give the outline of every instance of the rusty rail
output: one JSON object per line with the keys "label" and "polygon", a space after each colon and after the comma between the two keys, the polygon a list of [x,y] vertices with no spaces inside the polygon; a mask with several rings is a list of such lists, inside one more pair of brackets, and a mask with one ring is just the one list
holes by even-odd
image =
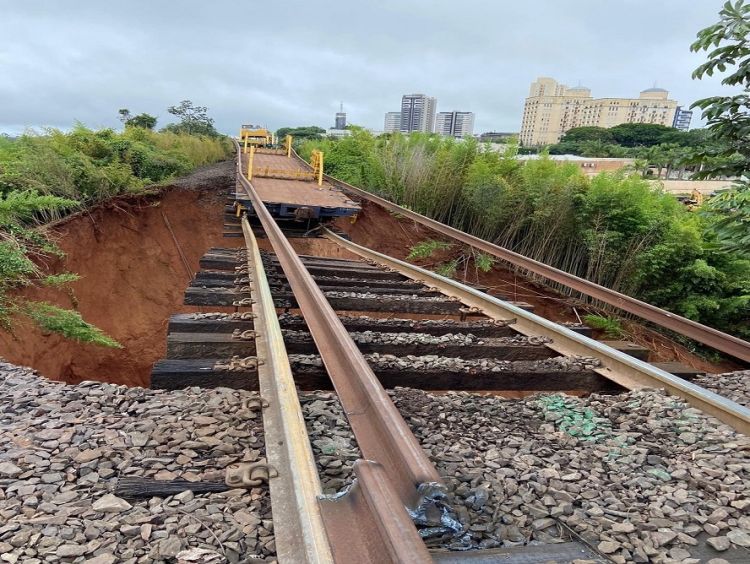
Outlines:
{"label": "rusty rail", "polygon": [[499,319],[516,318],[515,329],[527,336],[544,336],[554,340],[546,346],[561,354],[593,356],[601,360],[602,366],[594,371],[628,389],[649,388],[663,388],[672,394],[680,397],[695,407],[717,418],[743,434],[750,435],[750,409],[712,392],[603,344],[497,298],[460,283],[427,270],[361,246],[337,235],[328,229],[324,229],[324,235],[344,248],[362,257],[397,271],[409,278],[423,281],[430,286],[436,287],[443,293],[456,298],[469,307],[475,307],[490,318]]}
{"label": "rusty rail", "polygon": [[[341,402],[363,456],[379,463],[376,470],[368,464],[360,465],[357,490],[350,491],[349,495],[359,496],[358,500],[347,504],[359,507],[356,514],[343,519],[330,515],[339,507],[345,507],[347,502],[326,504],[321,502],[325,523],[342,523],[366,519],[378,526],[358,536],[337,527],[327,529],[336,561],[347,561],[337,556],[346,553],[345,545],[359,538],[370,547],[358,560],[362,562],[430,562],[431,558],[405,508],[417,508],[420,502],[419,485],[432,484],[439,490],[444,488],[438,474],[337,316],[272,217],[250,182],[243,176],[239,144],[235,142],[238,153],[237,177],[250,200],[286,276]],[[366,508],[370,517],[362,517]],[[372,560],[365,559],[366,554],[372,555]],[[383,547],[390,547],[384,554]]]}
{"label": "rusty rail", "polygon": [[332,564],[334,560],[318,500],[322,491],[283,338],[276,311],[257,242],[247,219],[243,217],[242,226],[248,256],[247,263],[252,282],[252,290],[256,335],[255,344],[258,358],[263,361],[258,367],[259,390],[262,398],[266,456],[269,464],[277,470],[277,476],[268,480],[275,520],[274,530],[278,560],[283,563],[316,564]]}
{"label": "rusty rail", "polygon": [[[736,358],[750,362],[750,343],[746,341],[610,289],[476,237],[405,208],[328,175],[324,175],[325,179],[334,186],[379,205],[390,211],[400,214],[437,232],[494,256],[542,277],[641,318],[654,324],[673,331]],[[307,164],[298,154],[294,154],[301,162]]]}

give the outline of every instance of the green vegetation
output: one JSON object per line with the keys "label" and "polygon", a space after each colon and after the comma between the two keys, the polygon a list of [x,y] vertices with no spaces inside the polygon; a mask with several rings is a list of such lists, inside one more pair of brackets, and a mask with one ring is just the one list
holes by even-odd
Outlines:
{"label": "green vegetation", "polygon": [[[192,135],[200,135],[210,137],[219,137],[219,134],[214,127],[214,120],[207,115],[207,107],[194,105],[191,100],[182,100],[178,106],[170,106],[166,111],[180,119],[177,124],[169,124],[162,131]],[[148,114],[140,114],[143,116]]]}
{"label": "green vegetation", "polygon": [[39,225],[117,195],[143,193],[148,186],[188,172],[193,168],[223,159],[231,154],[231,143],[223,137],[191,134],[180,124],[158,133],[152,130],[157,120],[147,114],[131,117],[128,110],[120,110],[125,127],[123,133],[108,129],[95,131],[78,124],[68,133],[52,129],[41,134],[30,132],[15,139],[0,136],[0,327],[12,331],[12,322],[17,316],[30,319],[44,329],[81,341],[112,347],[120,345],[83,320],[77,312],[59,308],[48,303],[27,301],[16,290],[37,285],[64,287],[79,278],[73,273],[45,274],[40,266],[48,255],[62,256],[62,252],[37,229]]}
{"label": "green vegetation", "polygon": [[305,126],[301,127],[284,127],[277,130],[276,135],[281,143],[286,135],[292,135],[296,143],[297,144],[302,141],[309,139],[320,139],[325,135],[326,130],[316,126]]}
{"label": "green vegetation", "polygon": [[459,259],[453,259],[439,265],[435,268],[435,272],[440,275],[450,278],[455,277],[459,264]]}
{"label": "green vegetation", "polygon": [[27,302],[21,310],[44,330],[60,334],[68,338],[75,340],[113,348],[121,348],[120,344],[106,335],[102,331],[83,320],[79,313],[71,310],[66,310],[45,302]]}
{"label": "green vegetation", "polygon": [[488,254],[483,253],[479,252],[474,252],[474,262],[476,266],[480,271],[485,272],[489,272],[492,268],[496,262],[494,257]]}
{"label": "green vegetation", "polygon": [[722,80],[723,85],[741,87],[741,93],[730,96],[715,96],[697,101],[693,106],[702,109],[710,136],[716,143],[708,147],[698,155],[704,165],[699,177],[708,178],[724,175],[739,178],[735,188],[712,199],[705,207],[704,213],[714,221],[718,244],[729,251],[740,253],[750,259],[750,144],[747,139],[750,129],[750,109],[748,103],[748,91],[750,87],[750,44],[747,39],[750,28],[750,5],[738,0],[733,4],[727,0],[720,12],[720,21],[700,31],[691,47],[692,52],[707,51],[708,60],[694,71],[693,78],[700,79],[707,75],[730,72]]}
{"label": "green vegetation", "polygon": [[[671,196],[663,193],[636,174],[624,172],[587,178],[576,165],[555,163],[547,157],[525,163],[516,158],[516,147],[511,145],[503,155],[491,151],[472,140],[461,141],[420,134],[376,137],[357,129],[348,138],[308,140],[299,149],[305,159],[315,147],[324,151],[327,173],[445,223],[525,255],[739,336],[750,337],[747,313],[750,306],[750,261],[740,254],[717,245],[716,218],[689,212]],[[412,248],[413,258],[427,252],[432,243],[424,242]]]}
{"label": "green vegetation", "polygon": [[451,248],[453,244],[434,240],[425,240],[410,248],[410,252],[407,256],[407,260],[422,259],[428,258],[433,255],[434,252],[440,250],[446,250]]}
{"label": "green vegetation", "polygon": [[717,142],[711,139],[706,129],[696,129],[687,132],[656,124],[637,124],[623,124],[610,128],[604,128],[592,126],[574,128],[565,133],[560,142],[547,148],[548,154],[573,154],[587,157],[636,158],[635,170],[645,177],[650,174],[652,168],[656,169],[656,176],[661,177],[663,172],[668,176],[675,172],[678,179],[682,179],[689,170],[693,175],[699,170],[701,163],[699,155],[708,151],[717,151]]}
{"label": "green vegetation", "polygon": [[133,116],[129,110],[123,108],[118,111],[120,121],[127,127],[138,127],[152,130],[155,128],[157,121],[157,117],[144,113],[134,116]]}
{"label": "green vegetation", "polygon": [[622,338],[625,334],[621,324],[616,318],[612,317],[591,314],[583,317],[584,322],[591,327],[598,330],[602,330],[607,338],[617,339]]}

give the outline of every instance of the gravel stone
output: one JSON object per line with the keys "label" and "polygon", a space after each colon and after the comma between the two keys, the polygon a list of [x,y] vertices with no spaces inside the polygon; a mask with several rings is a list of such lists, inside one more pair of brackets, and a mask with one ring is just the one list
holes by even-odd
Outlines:
{"label": "gravel stone", "polygon": [[713,547],[716,551],[724,551],[730,548],[731,544],[730,540],[725,536],[720,536],[718,537],[714,537],[708,538],[706,542]]}
{"label": "gravel stone", "polygon": [[744,370],[730,373],[718,374],[708,374],[704,376],[699,376],[693,380],[697,384],[705,388],[715,392],[744,406],[750,407],[750,370]]}
{"label": "gravel stone", "polygon": [[75,545],[71,545],[65,544],[57,547],[56,555],[61,558],[68,558],[82,556],[88,552],[87,546]]}
{"label": "gravel stone", "polygon": [[[517,400],[459,392],[432,394],[417,390],[397,388],[388,392],[446,483],[449,502],[463,528],[457,535],[427,540],[429,545],[463,549],[491,546],[513,546],[530,542],[560,542],[570,539],[567,528],[592,545],[603,547],[614,562],[695,562],[690,553],[710,534],[715,539],[731,533],[743,543],[746,521],[743,503],[750,488],[750,440],[717,420],[658,390],[642,390],[616,395],[593,394],[585,398],[539,395]],[[326,494],[341,491],[352,481],[351,463],[360,455],[335,394],[324,392],[301,393],[303,411]]]}
{"label": "gravel stone", "polygon": [[0,462],[0,476],[9,477],[13,477],[20,474],[24,471],[14,464],[9,462]]}
{"label": "gravel stone", "polygon": [[[266,487],[198,495],[189,492],[148,499],[124,499],[113,494],[120,476],[154,479],[160,475],[189,480],[218,480],[230,463],[261,460],[265,452],[260,414],[248,411],[243,405],[258,394],[225,388],[160,391],[91,382],[68,385],[40,378],[27,369],[0,362],[0,557],[3,562],[34,563],[67,561],[99,564],[174,561],[183,551],[190,557],[206,550],[207,562],[238,562],[250,554],[259,559],[272,559],[275,554],[270,498]],[[241,511],[248,515],[247,524],[239,523],[233,515]]]}
{"label": "gravel stone", "polygon": [[733,529],[727,533],[726,538],[734,544],[743,547],[750,547],[750,534],[744,531],[737,529]]}
{"label": "gravel stone", "polygon": [[94,502],[91,508],[95,511],[111,513],[119,513],[131,509],[132,505],[123,499],[117,497],[112,494],[106,494],[106,495]]}

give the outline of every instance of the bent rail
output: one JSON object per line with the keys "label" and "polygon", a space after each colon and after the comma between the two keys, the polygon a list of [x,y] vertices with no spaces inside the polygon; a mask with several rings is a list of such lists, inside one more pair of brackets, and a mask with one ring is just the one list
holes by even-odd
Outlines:
{"label": "bent rail", "polygon": [[[549,280],[553,281],[580,293],[618,308],[664,328],[668,329],[736,358],[750,362],[750,343],[741,339],[597,284],[476,237],[400,206],[328,175],[324,175],[325,179],[334,186],[375,203],[391,211],[405,216],[435,231],[464,243]],[[301,162],[306,162],[294,153]]]}
{"label": "bent rail", "polygon": [[526,336],[550,336],[554,342],[546,345],[561,354],[572,355],[594,356],[600,360],[603,368],[596,369],[597,373],[629,389],[646,388],[664,388],[670,393],[680,397],[695,407],[715,417],[744,434],[750,434],[750,409],[601,343],[495,297],[430,271],[361,246],[347,240],[324,228],[324,235],[351,252],[397,271],[410,278],[426,281],[429,286],[437,287],[442,293],[456,297],[468,306],[478,308],[486,315],[494,319],[516,318],[515,328]]}

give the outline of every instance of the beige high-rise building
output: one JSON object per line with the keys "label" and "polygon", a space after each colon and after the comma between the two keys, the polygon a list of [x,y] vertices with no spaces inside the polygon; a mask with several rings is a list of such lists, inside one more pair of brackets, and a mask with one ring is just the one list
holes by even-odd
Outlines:
{"label": "beige high-rise building", "polygon": [[624,123],[648,123],[672,126],[678,102],[668,99],[668,91],[660,88],[650,88],[642,91],[638,99],[618,98],[607,98],[593,99],[589,89],[581,86],[570,88],[548,77],[541,77],[531,84],[529,96],[526,100],[519,139],[523,146],[537,146],[557,143],[565,132],[574,127],[593,126],[608,128]]}

